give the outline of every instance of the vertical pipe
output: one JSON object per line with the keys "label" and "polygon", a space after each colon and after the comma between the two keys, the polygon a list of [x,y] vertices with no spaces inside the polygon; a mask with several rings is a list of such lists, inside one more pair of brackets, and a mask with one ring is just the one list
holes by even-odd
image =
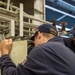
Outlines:
{"label": "vertical pipe", "polygon": [[23,34],[23,5],[24,4],[20,3],[20,35],[22,38]]}
{"label": "vertical pipe", "polygon": [[10,4],[10,0],[7,0],[7,10],[9,10]]}
{"label": "vertical pipe", "polygon": [[44,4],[43,2],[44,5],[43,6],[44,10],[43,8],[44,13],[44,17],[43,15],[44,20],[46,20],[46,15],[45,17],[46,11],[45,4],[46,0],[43,0]]}
{"label": "vertical pipe", "polygon": [[14,20],[11,20],[10,25],[11,25],[10,28],[10,34],[11,36],[15,36],[15,24]]}

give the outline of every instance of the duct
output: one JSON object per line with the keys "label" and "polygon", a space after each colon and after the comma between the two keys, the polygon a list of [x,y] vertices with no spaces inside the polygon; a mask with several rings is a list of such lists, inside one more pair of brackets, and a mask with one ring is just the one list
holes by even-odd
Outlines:
{"label": "duct", "polygon": [[[58,5],[61,7],[66,9],[74,13],[75,13],[75,6],[72,5],[62,0],[46,0],[49,1]],[[73,0],[71,1],[75,1],[75,0]]]}

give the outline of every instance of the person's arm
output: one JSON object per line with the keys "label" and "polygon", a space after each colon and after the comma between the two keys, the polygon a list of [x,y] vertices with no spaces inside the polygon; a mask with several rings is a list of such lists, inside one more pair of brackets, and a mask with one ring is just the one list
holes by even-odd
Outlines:
{"label": "person's arm", "polygon": [[63,38],[63,43],[64,41],[65,46],[69,47],[71,43],[72,39],[73,38]]}
{"label": "person's arm", "polygon": [[[1,75],[8,75],[12,74],[13,72],[16,68],[15,64],[13,63],[9,56],[9,54],[11,50],[13,44],[12,39],[4,39],[6,40],[2,40],[0,44],[1,56],[0,61]],[[12,71],[11,72],[11,70],[12,70]],[[7,71],[8,71],[8,72],[7,73]],[[14,75],[15,74],[13,74],[13,75]],[[17,75],[18,75],[18,74],[17,73]]]}
{"label": "person's arm", "polygon": [[[36,48],[35,48],[31,51],[30,54],[28,55],[27,60],[24,65],[21,64],[17,68],[14,63],[12,62],[12,60],[10,59],[9,55],[8,55],[10,50],[10,48],[9,49],[7,49],[8,45],[7,44],[3,44],[3,45],[7,45],[7,47],[6,48],[4,48],[5,46],[2,46],[2,43],[1,43],[1,51],[5,53],[2,53],[3,56],[1,57],[1,59],[0,58],[1,72],[2,74],[1,75],[35,75],[35,74],[42,75],[45,73],[47,74],[47,69],[45,63],[44,57],[40,49],[36,47]],[[5,51],[3,51],[4,49]],[[10,46],[12,46],[10,45]]]}
{"label": "person's arm", "polygon": [[[0,65],[1,71],[1,75],[27,75],[31,75],[30,72],[28,71],[24,65],[20,64],[16,67],[16,65],[14,64],[9,56],[10,55],[5,54],[7,55],[3,55],[0,60]],[[27,73],[29,72],[29,74]]]}

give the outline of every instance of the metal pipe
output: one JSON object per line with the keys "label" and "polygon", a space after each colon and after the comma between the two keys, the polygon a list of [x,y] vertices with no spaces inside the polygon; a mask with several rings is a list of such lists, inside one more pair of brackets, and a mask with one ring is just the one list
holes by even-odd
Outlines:
{"label": "metal pipe", "polygon": [[3,28],[7,28],[9,26],[1,25],[0,23],[0,27]]}
{"label": "metal pipe", "polygon": [[58,12],[62,14],[64,14],[70,17],[75,18],[75,16],[74,16],[63,11],[57,9],[53,7],[46,5],[45,6],[45,7],[54,11]]}
{"label": "metal pipe", "polygon": [[12,20],[10,22],[10,32],[11,36],[15,36],[15,22],[16,21]]}
{"label": "metal pipe", "polygon": [[65,17],[67,16],[65,15],[62,16],[56,20],[58,21],[64,18]]}
{"label": "metal pipe", "polygon": [[24,17],[37,21],[44,23],[53,24],[50,22],[46,21],[38,19],[37,19],[31,15],[29,15],[24,12]]}
{"label": "metal pipe", "polygon": [[[61,7],[66,9],[75,13],[75,6],[72,5],[62,0],[46,0],[56,4]],[[72,0],[74,1],[75,1],[75,0]]]}
{"label": "metal pipe", "polygon": [[7,10],[9,10],[10,4],[10,0],[7,0]]}
{"label": "metal pipe", "polygon": [[20,3],[20,15],[19,13],[20,19],[20,36],[23,36],[23,5],[24,4]]}
{"label": "metal pipe", "polygon": [[3,11],[8,12],[15,15],[17,14],[17,12],[11,11],[0,7],[0,11],[1,9],[0,13],[1,11],[5,12]]}
{"label": "metal pipe", "polygon": [[25,27],[33,28],[37,28],[38,26],[39,25],[35,25],[31,23],[25,22],[23,22]]}
{"label": "metal pipe", "polygon": [[[20,10],[19,8],[15,6],[10,4],[10,5],[12,8]],[[7,6],[7,3],[0,1],[0,5],[1,4],[5,6]]]}
{"label": "metal pipe", "polygon": [[71,0],[74,2],[75,2],[75,0]]}

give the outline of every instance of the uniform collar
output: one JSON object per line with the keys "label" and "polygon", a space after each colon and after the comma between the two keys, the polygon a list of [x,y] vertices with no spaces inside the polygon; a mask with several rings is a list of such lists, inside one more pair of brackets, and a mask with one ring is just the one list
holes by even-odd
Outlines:
{"label": "uniform collar", "polygon": [[63,42],[63,41],[62,37],[58,36],[57,36],[53,38],[48,41],[52,41]]}

